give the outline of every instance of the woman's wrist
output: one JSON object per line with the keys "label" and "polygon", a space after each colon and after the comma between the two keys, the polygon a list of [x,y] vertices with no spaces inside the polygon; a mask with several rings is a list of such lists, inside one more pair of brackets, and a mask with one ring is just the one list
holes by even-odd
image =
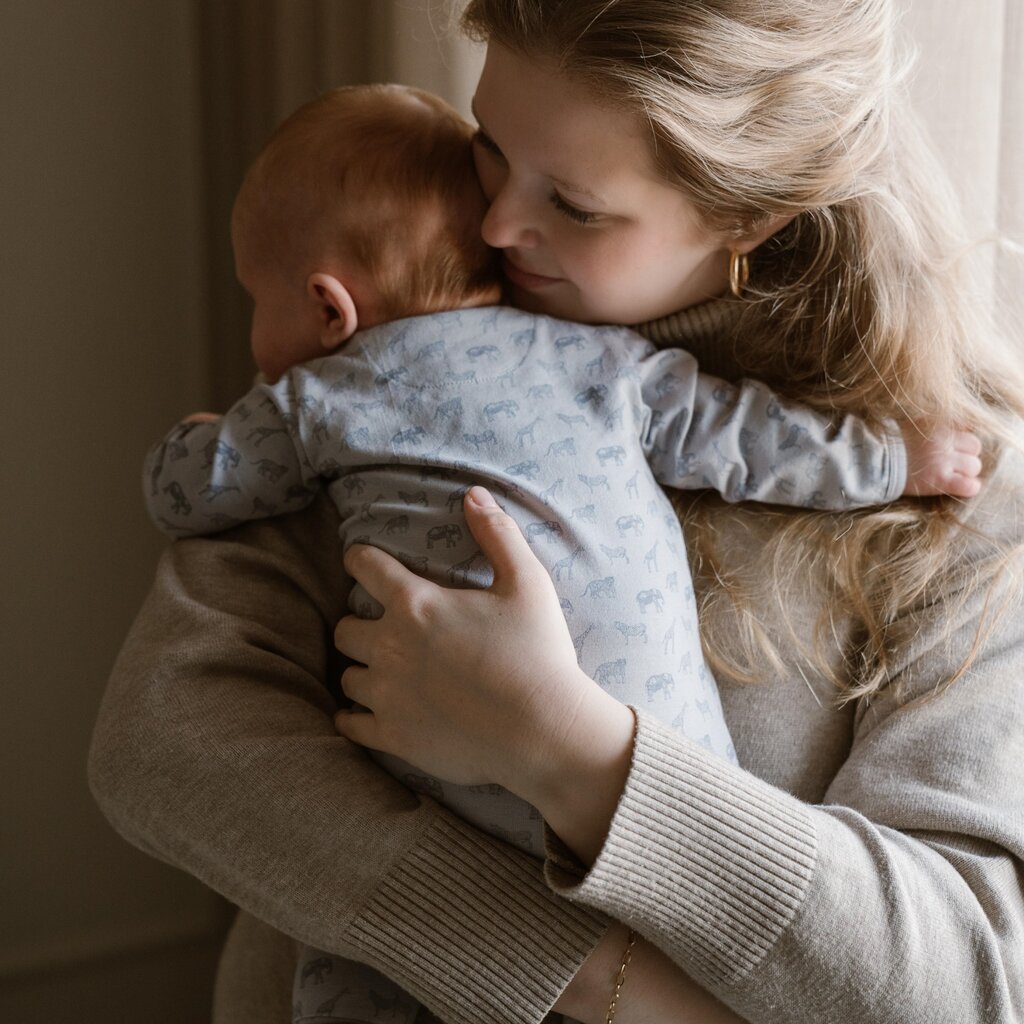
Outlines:
{"label": "woman's wrist", "polygon": [[[661,951],[641,938],[631,948],[629,965],[621,984],[614,1020],[616,1024],[742,1024],[742,1020],[696,983]],[[621,975],[624,954],[630,943],[630,929],[621,923],[614,923],[556,1003],[554,1009],[586,1024],[605,1024],[610,1003]]]}
{"label": "woman's wrist", "polygon": [[579,671],[584,681],[578,681],[580,696],[573,715],[559,723],[559,732],[546,739],[551,751],[542,759],[527,792],[513,790],[536,807],[552,830],[586,864],[592,864],[602,847],[629,773],[636,725],[632,711],[596,686]]}
{"label": "woman's wrist", "polygon": [[614,922],[555,1004],[555,1010],[585,1024],[604,1024],[609,1004],[621,964],[623,952],[629,942],[630,930],[624,925]]}

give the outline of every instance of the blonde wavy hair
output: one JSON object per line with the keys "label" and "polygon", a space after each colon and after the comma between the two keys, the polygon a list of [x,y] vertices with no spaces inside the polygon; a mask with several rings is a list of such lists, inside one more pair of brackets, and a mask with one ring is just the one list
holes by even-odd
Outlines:
{"label": "blonde wavy hair", "polygon": [[[551,61],[611,105],[636,111],[649,125],[653,156],[664,178],[691,197],[709,227],[728,241],[788,217],[789,223],[755,251],[734,353],[738,367],[791,397],[834,414],[855,413],[882,429],[887,420],[949,420],[976,429],[985,443],[988,469],[1006,444],[1016,444],[1017,417],[1024,415],[1024,377],[1015,351],[1001,339],[969,271],[969,245],[956,198],[907,105],[902,86],[908,61],[897,47],[892,3],[884,0],[470,0],[461,21],[470,36]],[[678,506],[692,538],[695,570],[711,580],[701,611],[706,656],[716,671],[741,681],[764,678],[765,658],[780,671],[785,661],[756,614],[767,598],[781,602],[812,574],[828,581],[829,596],[814,641],[793,635],[783,638],[832,678],[842,701],[871,695],[887,684],[902,615],[932,598],[977,534],[960,522],[955,500],[915,500],[849,513],[780,512],[770,548],[755,566],[723,567],[712,540],[721,502],[708,496]],[[973,580],[955,587],[964,601],[997,578],[1020,585],[1019,553],[993,544]],[[859,646],[841,678],[835,669],[833,624],[844,618],[858,623]],[[988,614],[956,678],[964,674],[995,618]]]}

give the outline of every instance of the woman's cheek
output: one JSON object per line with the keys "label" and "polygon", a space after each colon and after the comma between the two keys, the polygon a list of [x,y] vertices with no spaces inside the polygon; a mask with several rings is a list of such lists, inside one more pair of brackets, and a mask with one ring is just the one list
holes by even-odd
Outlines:
{"label": "woman's cheek", "polygon": [[599,248],[594,247],[579,263],[580,269],[579,279],[592,299],[604,304],[609,302],[613,305],[616,297],[624,291],[628,291],[628,282],[631,276],[632,260],[626,251],[609,251],[609,247],[603,246]]}

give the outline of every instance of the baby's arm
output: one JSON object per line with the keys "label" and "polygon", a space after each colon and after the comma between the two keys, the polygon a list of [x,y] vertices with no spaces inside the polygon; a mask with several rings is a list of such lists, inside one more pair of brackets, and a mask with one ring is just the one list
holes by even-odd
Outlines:
{"label": "baby's arm", "polygon": [[650,416],[643,442],[654,473],[662,484],[685,488],[714,488],[728,501],[760,501],[799,507],[843,509],[889,502],[903,495],[946,494],[968,497],[980,490],[977,437],[965,432],[937,426],[927,438],[914,426],[877,433],[855,416],[830,417],[798,403],[784,400],[759,381],[744,380],[734,384],[698,372],[695,359],[687,352],[663,349],[641,362],[641,396]]}
{"label": "baby's arm", "polygon": [[188,417],[147,453],[144,468],[144,488],[148,511],[155,524],[168,535],[180,537],[215,532],[246,521],[302,508],[313,499],[316,479],[300,437],[293,390],[284,384],[275,387],[257,386],[221,417],[201,412]]}
{"label": "baby's arm", "polygon": [[942,423],[930,424],[904,423],[902,427],[903,440],[906,448],[907,478],[904,494],[909,496],[948,495],[965,498],[976,496],[981,490],[981,443],[975,434]]}

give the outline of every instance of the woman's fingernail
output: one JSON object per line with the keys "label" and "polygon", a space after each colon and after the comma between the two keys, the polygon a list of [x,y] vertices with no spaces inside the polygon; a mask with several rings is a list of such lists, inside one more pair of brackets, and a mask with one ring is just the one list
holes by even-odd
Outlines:
{"label": "woman's fingernail", "polygon": [[496,502],[488,490],[478,485],[474,485],[468,492],[470,499],[479,507],[484,507],[488,508],[497,506]]}

